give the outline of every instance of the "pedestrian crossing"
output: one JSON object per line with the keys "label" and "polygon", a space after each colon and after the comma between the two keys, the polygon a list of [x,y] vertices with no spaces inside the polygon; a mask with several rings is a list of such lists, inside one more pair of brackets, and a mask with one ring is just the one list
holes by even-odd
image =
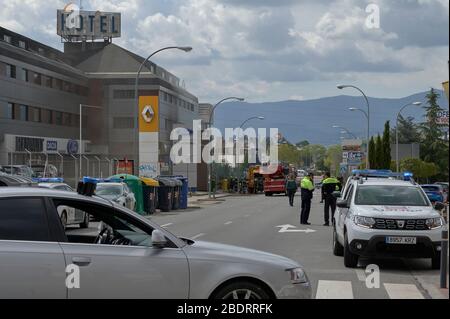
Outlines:
{"label": "pedestrian crossing", "polygon": [[[353,284],[351,281],[341,281],[323,280],[319,280],[318,283],[316,295],[316,299],[355,299],[354,295]],[[390,299],[423,299],[425,298],[419,290],[416,285],[410,284],[403,284],[385,283],[379,288],[385,290]]]}

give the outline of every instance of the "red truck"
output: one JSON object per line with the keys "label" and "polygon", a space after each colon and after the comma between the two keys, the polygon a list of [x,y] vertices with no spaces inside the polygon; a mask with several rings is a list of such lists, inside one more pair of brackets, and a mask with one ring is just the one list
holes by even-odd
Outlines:
{"label": "red truck", "polygon": [[265,196],[271,196],[275,194],[287,194],[286,185],[286,179],[289,173],[289,167],[281,165],[278,165],[276,172],[271,174],[263,174],[264,178],[264,190]]}

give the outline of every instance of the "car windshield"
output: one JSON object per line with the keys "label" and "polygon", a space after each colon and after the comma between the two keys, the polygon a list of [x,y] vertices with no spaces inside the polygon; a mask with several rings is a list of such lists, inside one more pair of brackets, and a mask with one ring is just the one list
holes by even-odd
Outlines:
{"label": "car windshield", "polygon": [[356,192],[355,203],[357,205],[371,205],[375,206],[379,205],[400,206],[428,206],[428,203],[419,188],[406,186],[391,186],[382,185],[378,186],[360,186]]}
{"label": "car windshield", "polygon": [[424,190],[425,191],[438,192],[440,191],[440,187],[438,186],[422,186],[422,187]]}
{"label": "car windshield", "polygon": [[96,195],[101,196],[109,196],[113,195],[118,196],[122,195],[123,188],[119,185],[97,185],[96,191]]}

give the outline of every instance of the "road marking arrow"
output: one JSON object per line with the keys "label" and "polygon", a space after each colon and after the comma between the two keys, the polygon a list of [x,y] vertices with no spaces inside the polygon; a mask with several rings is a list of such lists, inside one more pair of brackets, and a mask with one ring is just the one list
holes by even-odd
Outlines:
{"label": "road marking arrow", "polygon": [[292,225],[286,224],[288,225],[282,225],[276,226],[276,228],[280,228],[279,233],[292,233],[296,232],[296,233],[300,232],[307,233],[313,233],[317,231],[309,228],[305,230],[301,229],[296,229],[297,227]]}

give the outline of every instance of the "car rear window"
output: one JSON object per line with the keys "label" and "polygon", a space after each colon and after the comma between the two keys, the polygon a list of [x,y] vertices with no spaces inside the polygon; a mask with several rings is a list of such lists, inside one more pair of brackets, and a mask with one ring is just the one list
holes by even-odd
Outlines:
{"label": "car rear window", "polygon": [[15,198],[13,199],[0,199],[0,240],[23,241],[49,241],[50,239],[49,230],[46,215],[46,210],[43,200],[38,198]]}
{"label": "car rear window", "polygon": [[438,192],[440,191],[440,187],[438,186],[422,186],[422,187],[425,191],[429,191]]}
{"label": "car rear window", "polygon": [[419,188],[411,186],[388,186],[384,185],[380,186],[370,185],[365,186],[359,186],[356,193],[355,202],[356,205],[366,205],[377,206],[381,205],[398,206],[428,206],[428,203],[424,195]]}

